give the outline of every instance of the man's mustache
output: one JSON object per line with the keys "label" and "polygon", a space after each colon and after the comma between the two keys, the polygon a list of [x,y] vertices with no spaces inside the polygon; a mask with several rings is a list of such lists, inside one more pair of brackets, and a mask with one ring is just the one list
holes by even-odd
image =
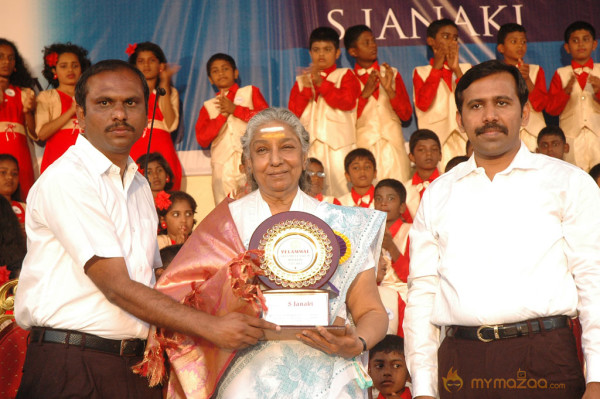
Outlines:
{"label": "man's mustache", "polygon": [[128,130],[133,131],[135,130],[134,127],[129,124],[125,122],[117,122],[105,128],[105,132],[109,132],[118,128],[122,128],[124,127]]}
{"label": "man's mustache", "polygon": [[497,123],[489,123],[482,126],[480,127],[475,129],[476,136],[485,133],[489,131],[499,131],[505,134],[508,134],[508,131],[507,127]]}

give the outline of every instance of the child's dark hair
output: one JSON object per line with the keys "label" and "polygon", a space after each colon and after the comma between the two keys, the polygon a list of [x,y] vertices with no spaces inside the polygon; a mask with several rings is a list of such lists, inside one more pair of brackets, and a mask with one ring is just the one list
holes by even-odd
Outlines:
{"label": "child's dark hair", "polygon": [[589,23],[584,21],[575,21],[568,26],[565,31],[564,35],[564,39],[565,43],[568,43],[570,38],[571,34],[578,30],[585,30],[589,32],[595,41],[595,30],[593,26]]}
{"label": "child's dark hair", "polygon": [[404,355],[404,341],[402,337],[395,335],[388,334],[368,352],[370,358],[377,353],[382,352],[386,353],[395,352],[399,353]]}
{"label": "child's dark hair", "polygon": [[360,35],[365,32],[373,32],[368,26],[360,24],[362,25],[356,25],[349,27],[345,32],[344,39],[344,45],[347,50],[356,46],[356,43]]}
{"label": "child's dark hair", "polygon": [[334,46],[336,50],[339,49],[339,36],[337,32],[333,28],[329,27],[318,27],[311,32],[309,40],[309,49],[312,48],[312,44],[318,41],[331,42]]}
{"label": "child's dark hair", "polygon": [[370,150],[363,148],[356,148],[347,154],[344,160],[344,164],[345,172],[349,174],[349,168],[351,163],[358,158],[365,158],[370,161],[373,165],[373,169],[376,170],[376,161],[374,156]]}
{"label": "child's dark hair", "polygon": [[447,162],[444,172],[448,172],[449,171],[459,164],[465,162],[469,160],[469,157],[465,155],[460,155],[454,157]]}
{"label": "child's dark hair", "polygon": [[26,251],[26,239],[22,232],[20,224],[16,215],[9,201],[1,195],[0,197],[0,265],[6,265],[21,261],[25,257]]}
{"label": "child's dark hair", "polygon": [[562,129],[558,126],[556,126],[551,125],[543,128],[540,131],[537,138],[537,141],[538,147],[542,138],[545,136],[558,136],[564,144],[565,142],[566,144],[566,137]]}
{"label": "child's dark hair", "polygon": [[447,18],[443,18],[432,22],[428,27],[427,30],[427,37],[429,37],[435,39],[435,38],[437,34],[440,29],[446,26],[452,26],[456,28],[458,31],[458,27],[455,22]]}
{"label": "child's dark hair", "polygon": [[163,268],[167,268],[179,251],[183,245],[184,244],[177,244],[173,245],[167,246],[160,250],[160,255],[163,266]]}
{"label": "child's dark hair", "polygon": [[17,86],[24,87],[33,88],[33,78],[22,57],[19,52],[14,43],[4,38],[0,38],[0,46],[4,45],[9,46],[13,49],[15,58],[15,70],[10,76],[10,84]]}
{"label": "child's dark hair", "polygon": [[497,45],[504,44],[506,37],[509,33],[518,32],[526,33],[526,32],[525,28],[521,25],[516,23],[506,23],[508,24],[503,24],[500,28],[497,35]]}
{"label": "child's dark hair", "polygon": [[[56,68],[59,56],[65,53],[70,53],[77,56],[81,69],[82,73],[91,66],[91,62],[87,56],[88,52],[87,50],[80,46],[68,42],[66,43],[55,43],[49,46],[46,46],[43,51],[43,56],[44,66],[42,72],[45,79],[55,88],[59,86],[59,83],[55,73],[51,70]],[[50,55],[54,53],[57,57],[52,61],[53,65],[49,65],[48,63],[53,57]]]}
{"label": "child's dark hair", "polygon": [[383,187],[388,187],[395,191],[399,197],[400,201],[400,205],[406,202],[407,194],[406,190],[403,184],[399,180],[389,178],[379,181],[375,188],[375,193],[379,189]]}
{"label": "child's dark hair", "polygon": [[595,182],[600,176],[600,163],[592,167],[589,172],[590,176],[594,179]]}
{"label": "child's dark hair", "polygon": [[234,71],[237,70],[237,67],[234,59],[230,55],[222,53],[216,53],[210,57],[206,65],[207,74],[210,76],[210,70],[212,65],[215,61],[220,60],[227,62],[228,62]]}
{"label": "child's dark hair", "polygon": [[[17,170],[19,170],[19,166],[18,161],[13,155],[6,153],[0,153],[0,162],[6,161],[10,161],[14,163],[17,167]],[[11,196],[11,200],[14,201],[21,202],[20,189],[20,180],[17,186],[16,190]]]}
{"label": "child's dark hair", "polygon": [[317,158],[309,157],[307,160],[309,164],[311,163],[315,163],[319,165],[324,168],[324,166],[322,162],[318,159]]}
{"label": "child's dark hair", "polygon": [[170,166],[166,160],[161,154],[157,152],[152,152],[154,153],[144,154],[136,160],[137,165],[140,167],[142,175],[146,176],[146,171],[142,169],[145,164],[146,158],[148,159],[148,164],[151,162],[157,162],[165,171],[169,177],[169,178],[165,185],[164,190],[169,191],[173,187],[174,181],[174,174]]}
{"label": "child's dark hair", "polygon": [[145,51],[149,51],[153,53],[155,57],[159,60],[160,63],[167,63],[166,57],[162,49],[156,44],[148,41],[146,42],[137,43],[136,47],[133,53],[129,57],[128,62],[133,65],[135,65],[140,52]]}
{"label": "child's dark hair", "polygon": [[[187,201],[191,207],[193,212],[196,213],[197,204],[193,197],[187,193],[182,191],[174,191],[169,194],[169,200],[171,201],[171,205],[167,208],[162,209],[157,207],[157,212],[159,217],[166,217],[168,212],[174,204],[178,201]],[[166,234],[168,229],[161,229],[157,234]],[[196,222],[194,219],[194,223]]]}
{"label": "child's dark hair", "polygon": [[429,129],[419,129],[412,133],[409,141],[409,145],[410,153],[413,154],[416,146],[418,142],[422,140],[426,140],[430,139],[435,141],[441,149],[441,143],[436,133]]}

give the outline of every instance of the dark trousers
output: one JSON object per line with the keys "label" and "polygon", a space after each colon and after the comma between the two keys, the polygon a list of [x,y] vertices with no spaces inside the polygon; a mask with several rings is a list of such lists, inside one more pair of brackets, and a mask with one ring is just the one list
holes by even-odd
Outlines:
{"label": "dark trousers", "polygon": [[121,398],[158,399],[162,397],[160,387],[152,388],[148,387],[148,380],[133,373],[130,368],[141,361],[143,357],[126,357],[82,348],[78,346],[50,343],[29,342],[24,367],[24,372],[17,396],[19,399],[49,398]]}
{"label": "dark trousers", "polygon": [[537,399],[580,399],[585,391],[585,382],[582,372],[573,335],[569,328],[562,328],[551,331],[547,331],[522,337],[497,340],[490,342],[483,342],[476,340],[461,339],[450,336],[443,341],[438,351],[438,386],[441,399]]}

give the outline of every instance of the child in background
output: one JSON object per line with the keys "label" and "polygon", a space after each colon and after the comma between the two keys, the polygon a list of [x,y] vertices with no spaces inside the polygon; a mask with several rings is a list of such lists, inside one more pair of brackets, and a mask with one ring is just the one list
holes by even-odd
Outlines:
{"label": "child in background", "polygon": [[129,56],[129,63],[136,66],[144,75],[149,86],[150,94],[148,105],[148,125],[143,134],[131,148],[130,155],[134,160],[147,153],[150,136],[150,127],[154,109],[154,105],[157,100],[156,89],[159,87],[165,90],[166,94],[158,97],[151,141],[150,152],[159,152],[165,158],[174,174],[173,189],[178,191],[181,186],[182,168],[170,134],[177,129],[179,122],[179,97],[177,89],[172,87],[171,78],[179,70],[179,66],[168,64],[163,51],[158,45],[150,42],[143,42],[129,46],[126,52]]}
{"label": "child in background", "polygon": [[530,109],[529,120],[526,126],[521,126],[520,136],[523,141],[531,152],[535,151],[537,135],[542,128],[546,126],[543,111],[547,104],[547,94],[544,70],[538,65],[528,64],[523,61],[526,54],[527,46],[526,30],[523,26],[515,23],[509,23],[501,26],[497,35],[497,50],[503,57],[503,61],[510,65],[516,66],[525,80],[529,91],[529,98],[528,98]]}
{"label": "child in background", "polygon": [[594,165],[600,161],[600,65],[593,62],[591,56],[597,45],[594,27],[585,21],[576,21],[568,26],[564,35],[564,48],[572,57],[571,65],[559,68],[555,73],[550,84],[548,103],[546,110],[550,115],[559,115],[559,125],[564,132],[571,151],[565,155],[565,160],[574,164],[587,171]]}
{"label": "child in background", "polygon": [[44,48],[44,66],[42,74],[54,89],[42,91],[38,96],[35,116],[37,136],[41,140],[46,142],[40,169],[41,173],[75,143],[80,132],[81,132],[75,112],[75,102],[74,98],[75,86],[80,76],[92,64],[87,57],[88,51],[82,47],[69,43],[56,43]]}
{"label": "child in background", "polygon": [[374,388],[379,391],[378,399],[411,399],[412,397],[410,390],[406,385],[410,378],[404,355],[404,342],[403,338],[393,335],[386,335],[386,337],[372,348],[369,352],[369,374],[373,381]]}
{"label": "child in background", "polygon": [[160,249],[160,255],[162,263],[162,267],[158,268],[155,268],[155,275],[157,280],[162,274],[170,264],[181,248],[184,244],[177,244],[173,245],[170,245]]}
{"label": "child in background", "polygon": [[465,155],[460,155],[462,156],[457,156],[448,161],[445,168],[444,173],[446,173],[453,169],[456,166],[461,163],[465,162],[469,160],[469,157]]}
{"label": "child in background", "polygon": [[0,154],[0,196],[4,197],[11,205],[14,212],[20,224],[23,235],[25,235],[25,221],[26,203],[21,201],[19,174],[19,165],[17,159],[13,156],[9,154]]}
{"label": "child in background", "polygon": [[309,50],[312,61],[312,67],[297,78],[290,94],[289,109],[296,114],[310,135],[311,143],[308,155],[321,160],[325,169],[325,182],[329,194],[339,198],[348,191],[343,173],[339,167],[348,153],[355,147],[356,137],[356,111],[357,99],[360,93],[360,82],[349,68],[337,68],[336,61],[340,55],[338,32],[329,27],[319,27],[312,31],[309,41]]}
{"label": "child in background", "polygon": [[323,201],[331,203],[337,205],[341,205],[340,201],[335,198],[331,196],[324,196],[323,193],[325,178],[324,166],[318,159],[314,158],[308,158],[308,163],[306,171],[310,184],[307,193],[308,194],[322,202]]}
{"label": "child in background", "polygon": [[175,191],[169,194],[163,191],[159,193],[156,199],[157,210],[159,217],[159,232],[158,238],[159,250],[167,246],[177,244],[183,244],[192,232],[195,223],[194,216],[196,212],[197,205],[194,199],[187,193],[180,191]]}
{"label": "child in background", "polygon": [[589,173],[591,177],[592,177],[599,187],[600,189],[600,164],[597,164],[591,168]]}
{"label": "child in background", "polygon": [[37,136],[35,132],[35,95],[32,89],[33,79],[15,45],[6,39],[0,38],[0,101],[3,105],[0,109],[0,153],[9,153],[17,160],[19,167],[20,197],[25,199],[34,181],[33,165],[28,145],[27,137],[37,141]]}
{"label": "child in background", "polygon": [[401,76],[396,68],[392,68],[386,63],[379,65],[377,59],[377,45],[370,28],[365,25],[356,25],[347,29],[344,38],[344,44],[350,56],[355,59],[354,71],[361,83],[362,92],[358,98],[356,133],[356,145],[369,150],[373,153],[379,167],[379,178],[396,178],[403,181],[410,177],[410,163],[406,152],[401,121],[409,121],[412,115],[412,108],[410,100]]}
{"label": "child in background", "polygon": [[541,129],[537,138],[537,145],[536,152],[562,160],[564,160],[564,155],[569,152],[570,147],[566,140],[565,134],[560,127],[554,126],[548,126]]}
{"label": "child in background", "polygon": [[413,74],[413,93],[417,119],[419,129],[428,129],[437,133],[440,137],[442,156],[442,165],[455,156],[463,154],[467,137],[465,133],[460,132],[456,120],[456,106],[454,96],[454,91],[456,84],[466,70],[470,68],[470,64],[459,64],[458,26],[450,19],[440,19],[431,23],[427,30],[427,45],[432,49],[434,57],[430,61],[429,65],[416,67]]}
{"label": "child in background", "polygon": [[432,181],[439,177],[439,173],[437,166],[442,156],[440,140],[437,135],[433,131],[426,129],[419,129],[413,133],[410,139],[409,144],[410,151],[409,158],[415,165],[416,171],[411,179],[404,183],[407,193],[407,199],[406,201],[407,209],[403,215],[405,221],[411,224],[415,215],[424,191]]}
{"label": "child in background", "polygon": [[[147,178],[149,182],[153,197],[155,201],[159,192],[164,191],[170,192],[173,187],[174,175],[169,165],[163,156],[158,151],[147,155],[145,154],[139,157],[136,161],[141,174],[148,177]],[[148,163],[147,170],[144,169],[147,157]]]}
{"label": "child in background", "polygon": [[376,161],[373,154],[369,150],[362,148],[358,148],[349,152],[344,160],[345,178],[351,185],[351,190],[347,193],[339,198],[340,205],[349,206],[356,206],[373,209],[374,207],[374,194],[375,188],[373,184],[377,174],[376,165]]}
{"label": "child in background", "polygon": [[254,115],[269,106],[258,89],[251,85],[240,88],[236,82],[239,76],[239,72],[232,56],[220,53],[212,55],[206,66],[209,82],[219,90],[215,98],[205,101],[197,120],[195,128],[197,140],[201,147],[206,148],[211,147],[212,187],[214,199],[216,204],[220,203],[228,194],[233,192],[240,187],[245,177],[239,170],[242,151],[240,139],[245,131],[247,123]]}

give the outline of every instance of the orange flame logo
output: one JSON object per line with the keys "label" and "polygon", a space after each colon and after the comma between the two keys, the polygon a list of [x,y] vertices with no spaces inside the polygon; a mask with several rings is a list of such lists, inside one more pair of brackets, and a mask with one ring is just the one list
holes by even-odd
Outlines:
{"label": "orange flame logo", "polygon": [[443,384],[446,391],[451,393],[453,392],[457,392],[461,390],[463,386],[463,382],[462,378],[458,375],[457,371],[455,371],[452,366],[448,372],[447,377],[443,377]]}

